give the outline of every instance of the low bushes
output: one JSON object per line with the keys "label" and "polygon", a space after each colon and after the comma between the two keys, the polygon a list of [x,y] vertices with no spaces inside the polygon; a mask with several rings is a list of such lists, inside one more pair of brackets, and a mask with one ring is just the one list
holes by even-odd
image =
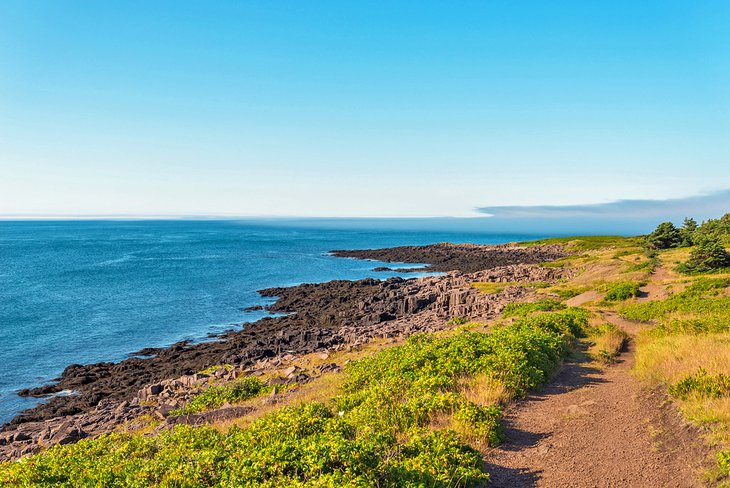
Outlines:
{"label": "low bushes", "polygon": [[245,377],[230,383],[219,386],[211,386],[201,393],[193,398],[182,408],[172,412],[173,415],[185,415],[199,412],[219,407],[227,403],[237,403],[271,391],[273,388],[266,386],[258,377]]}
{"label": "low bushes", "polygon": [[641,283],[634,281],[617,281],[606,286],[606,294],[603,300],[610,301],[623,301],[638,296]]}
{"label": "low bushes", "polygon": [[[179,426],[154,436],[112,434],[70,445],[58,446],[19,462],[0,464],[0,479],[9,485],[100,486],[224,486],[234,487],[429,486],[482,486],[488,479],[479,452],[468,444],[483,447],[497,444],[501,437],[499,425],[500,405],[465,394],[465,385],[476,379],[480,385],[493,385],[502,399],[521,394],[546,380],[568,350],[569,343],[587,326],[586,312],[576,308],[526,317],[488,333],[464,332],[445,337],[422,335],[410,338],[404,345],[388,349],[346,366],[343,392],[329,404],[315,403],[283,408],[257,420],[245,429],[233,428],[224,433],[209,427]],[[240,398],[261,392],[263,387],[255,382],[238,383]],[[200,404],[216,403],[229,394],[218,391]],[[477,397],[490,398],[486,393]]]}
{"label": "low bushes", "polygon": [[673,396],[680,399],[685,400],[693,395],[710,398],[716,398],[730,395],[730,376],[721,373],[713,375],[709,374],[705,369],[701,368],[697,373],[687,376],[678,382],[668,387],[668,392]]}

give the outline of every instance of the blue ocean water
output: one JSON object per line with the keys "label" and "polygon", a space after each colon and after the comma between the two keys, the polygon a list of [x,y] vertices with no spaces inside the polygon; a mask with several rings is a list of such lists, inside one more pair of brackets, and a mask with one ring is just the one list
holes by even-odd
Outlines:
{"label": "blue ocean water", "polygon": [[331,257],[326,252],[333,249],[351,249],[449,242],[498,243],[542,237],[524,234],[505,235],[471,230],[402,230],[373,221],[365,225],[348,226],[347,222],[299,225],[295,222],[217,221],[31,221],[27,222],[0,222],[0,423],[10,420],[19,410],[33,406],[38,400],[17,397],[17,389],[41,385],[57,376],[69,364],[119,360],[144,347],[165,346],[182,339],[203,340],[209,335],[262,317],[262,312],[242,312],[241,308],[265,303],[255,290],[268,287],[336,279],[385,278],[395,274],[372,272],[377,263]]}

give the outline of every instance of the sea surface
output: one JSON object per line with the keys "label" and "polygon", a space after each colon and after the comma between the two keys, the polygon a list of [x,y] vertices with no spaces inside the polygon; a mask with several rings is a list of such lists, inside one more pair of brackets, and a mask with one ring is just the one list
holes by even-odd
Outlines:
{"label": "sea surface", "polygon": [[262,288],[336,279],[385,278],[398,274],[371,271],[381,263],[331,257],[327,252],[334,249],[353,249],[450,242],[499,243],[545,237],[539,235],[450,230],[400,229],[391,224],[381,225],[376,220],[352,226],[345,221],[299,225],[295,222],[235,221],[54,221],[0,222],[0,423],[8,421],[21,410],[33,406],[38,400],[17,397],[20,388],[38,386],[58,376],[68,364],[122,360],[141,348],[165,346],[180,340],[202,341],[214,334],[259,319],[265,312],[243,312],[241,308],[268,303],[255,292]]}

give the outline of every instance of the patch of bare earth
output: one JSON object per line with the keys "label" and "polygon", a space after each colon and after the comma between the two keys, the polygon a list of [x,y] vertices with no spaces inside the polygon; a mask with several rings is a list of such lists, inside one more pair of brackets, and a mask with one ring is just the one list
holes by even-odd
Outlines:
{"label": "patch of bare earth", "polygon": [[648,283],[640,288],[640,294],[637,298],[638,302],[666,299],[670,294],[666,284],[677,276],[677,275],[665,267],[658,267],[652,274]]}
{"label": "patch of bare earth", "polygon": [[569,299],[564,303],[569,306],[579,306],[583,305],[587,303],[596,301],[603,297],[603,295],[601,292],[594,290],[590,290]]}
{"label": "patch of bare earth", "polygon": [[[485,457],[494,487],[701,487],[701,473],[709,454],[695,429],[682,420],[676,408],[660,390],[648,388],[631,374],[634,357],[632,340],[626,350],[614,365],[600,366],[581,356],[567,363],[550,384],[516,404],[507,412],[504,420],[506,440],[503,445],[488,452]],[[620,326],[633,335],[639,326],[608,313],[603,318]]]}

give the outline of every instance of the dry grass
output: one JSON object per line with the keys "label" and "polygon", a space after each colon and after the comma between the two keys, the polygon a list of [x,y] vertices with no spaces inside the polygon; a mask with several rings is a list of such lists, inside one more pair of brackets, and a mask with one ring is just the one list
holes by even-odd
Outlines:
{"label": "dry grass", "polygon": [[[697,373],[701,367],[711,374],[730,374],[730,333],[721,334],[687,335],[678,335],[655,338],[641,335],[636,357],[636,371],[639,376],[653,383],[673,384],[686,377]],[[691,396],[685,400],[675,400],[687,421],[703,426],[706,430],[706,441],[719,450],[730,449],[730,397],[712,398],[697,396]]]}
{"label": "dry grass", "polygon": [[678,264],[687,260],[689,257],[691,250],[690,248],[678,248],[674,249],[669,249],[661,252],[658,256],[660,263],[667,268],[672,269]]}
{"label": "dry grass", "polygon": [[597,328],[597,334],[591,337],[592,344],[588,349],[589,355],[595,359],[604,362],[612,362],[619,356],[625,345],[628,339],[628,334],[619,328],[611,324],[603,324]]}
{"label": "dry grass", "polygon": [[515,282],[474,282],[470,284],[475,288],[481,293],[486,294],[496,294],[501,292],[508,286],[519,286],[522,284]]}
{"label": "dry grass", "polygon": [[647,334],[640,335],[638,339],[639,346],[636,355],[636,372],[643,378],[654,383],[674,383],[687,376],[696,373],[700,368],[704,368],[708,373],[713,374],[721,373],[730,374],[730,333],[721,334],[685,335],[676,335],[661,337],[651,337]]}
{"label": "dry grass", "polygon": [[[457,392],[463,395],[466,400],[483,406],[500,405],[506,405],[513,396],[503,383],[488,376],[483,374],[472,377],[464,377],[457,384]],[[439,412],[431,418],[429,425],[430,430],[450,429],[458,433],[462,439],[483,452],[487,452],[489,448],[485,442],[468,429],[465,429],[463,424],[456,420],[451,412]]]}
{"label": "dry grass", "polygon": [[465,379],[459,383],[458,390],[464,397],[465,399],[474,403],[486,406],[490,405],[499,404],[504,405],[513,395],[507,389],[503,383],[493,378],[483,375],[477,375],[477,376]]}

